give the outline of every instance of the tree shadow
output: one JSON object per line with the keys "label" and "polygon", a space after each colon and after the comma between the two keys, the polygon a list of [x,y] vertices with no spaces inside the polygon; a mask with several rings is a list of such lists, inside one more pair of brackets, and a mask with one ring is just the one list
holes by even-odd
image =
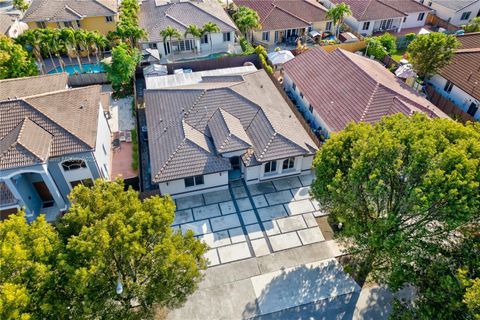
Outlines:
{"label": "tree shadow", "polygon": [[245,319],[251,318],[264,320],[269,319],[329,319],[352,319],[358,297],[361,289],[350,276],[344,272],[340,264],[334,259],[329,259],[318,263],[309,264],[280,271],[274,274],[273,279],[267,275],[252,278],[252,283],[255,289],[257,298],[255,302],[247,303],[242,314]]}
{"label": "tree shadow", "polygon": [[355,311],[355,317],[358,319],[387,319],[392,309],[393,294],[386,288],[378,286],[367,288],[363,288],[357,303],[357,307]]}

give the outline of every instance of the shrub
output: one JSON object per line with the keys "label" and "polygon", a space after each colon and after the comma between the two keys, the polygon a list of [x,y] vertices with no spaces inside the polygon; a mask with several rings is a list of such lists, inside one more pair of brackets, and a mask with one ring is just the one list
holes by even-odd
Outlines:
{"label": "shrub", "polygon": [[138,137],[136,128],[131,130],[132,142],[132,161],[131,166],[133,170],[138,170],[139,164],[138,142]]}
{"label": "shrub", "polygon": [[244,54],[247,55],[253,54],[256,51],[246,38],[242,37],[241,37],[239,41]]}
{"label": "shrub", "polygon": [[255,48],[255,53],[259,54],[257,55],[262,55],[266,57],[267,56],[267,52],[263,46],[259,45]]}
{"label": "shrub", "polygon": [[384,33],[382,36],[378,37],[378,39],[383,47],[384,47],[389,55],[394,54],[396,50],[396,37],[387,32],[388,33]]}

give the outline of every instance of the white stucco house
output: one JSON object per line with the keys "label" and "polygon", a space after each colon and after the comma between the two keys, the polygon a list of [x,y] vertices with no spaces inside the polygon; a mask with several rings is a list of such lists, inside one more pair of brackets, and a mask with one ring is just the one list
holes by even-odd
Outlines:
{"label": "white stucco house", "polygon": [[421,96],[377,61],[340,49],[328,53],[320,47],[308,51],[287,62],[284,66],[284,89],[293,98],[306,119],[327,138],[331,133],[341,131],[351,122],[368,122],[373,123],[380,120],[384,116],[400,113],[410,115],[416,112],[422,112],[431,117],[449,117],[430,102]]}
{"label": "white stucco house", "polygon": [[[160,0],[145,0],[141,2],[139,18],[139,25],[147,31],[147,39],[140,42],[142,49],[157,49],[161,56],[160,62],[163,63],[181,60],[191,60],[197,58],[203,58],[212,54],[235,52],[235,35],[238,29],[219,2],[215,0],[206,0],[200,1],[190,0],[182,1]],[[201,29],[205,24],[210,22],[216,24],[220,31],[210,34],[204,34],[199,38],[195,38],[190,34],[185,36],[185,32],[188,26],[194,25]],[[180,31],[181,39],[164,40],[160,34],[168,25]]]}
{"label": "white stucco house", "polygon": [[420,28],[425,25],[427,16],[432,9],[413,0],[366,0],[362,1],[354,0],[323,0],[324,5],[329,8],[340,3],[345,3],[350,6],[352,14],[345,18],[345,23],[355,32],[364,36],[370,36],[377,32],[384,32],[399,33],[404,29],[411,29]]}
{"label": "white stucco house", "polygon": [[[144,93],[148,134],[151,178],[162,194],[169,194],[176,198],[189,195],[228,188],[229,181],[243,179],[247,185],[287,176],[306,174],[310,172],[314,155],[319,148],[302,126],[300,122],[264,70],[251,71],[251,67],[244,67],[236,74],[211,75],[205,74],[200,77],[190,77],[187,84],[175,80],[178,86],[164,86],[156,90],[154,80]],[[166,77],[178,77],[183,75],[174,75]]]}
{"label": "white stucco house", "polygon": [[480,121],[480,51],[480,33],[470,33],[457,37],[461,44],[460,48],[456,52],[450,64],[445,67],[432,77],[428,81],[435,89],[439,94],[451,101],[460,109],[472,116],[475,120]]}
{"label": "white stucco house", "polygon": [[426,5],[433,9],[436,15],[440,18],[456,26],[460,27],[469,23],[475,17],[479,16],[480,12],[480,0],[415,0],[418,2]]}
{"label": "white stucco house", "polygon": [[102,106],[101,86],[91,86],[73,89],[67,88],[67,74],[55,74],[42,76],[4,80],[0,81],[0,218],[3,219],[23,208],[29,221],[41,214],[45,214],[48,221],[52,221],[69,207],[68,193],[78,184],[91,185],[96,178],[110,179],[110,150],[111,140],[110,131],[104,111],[109,106]]}

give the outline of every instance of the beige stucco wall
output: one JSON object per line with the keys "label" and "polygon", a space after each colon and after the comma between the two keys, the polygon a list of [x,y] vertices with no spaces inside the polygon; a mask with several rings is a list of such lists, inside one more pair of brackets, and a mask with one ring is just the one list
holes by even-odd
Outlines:
{"label": "beige stucco wall", "polygon": [[[100,32],[101,34],[106,35],[110,31],[114,31],[116,27],[115,23],[117,19],[117,16],[114,16],[113,22],[107,22],[105,16],[98,16],[96,17],[87,17],[81,20],[80,21],[80,25],[81,29],[92,31],[96,30]],[[57,22],[47,22],[47,28],[53,29],[58,28]],[[29,29],[33,29],[38,28],[37,22],[28,22]],[[76,21],[73,21],[73,24],[76,25]]]}

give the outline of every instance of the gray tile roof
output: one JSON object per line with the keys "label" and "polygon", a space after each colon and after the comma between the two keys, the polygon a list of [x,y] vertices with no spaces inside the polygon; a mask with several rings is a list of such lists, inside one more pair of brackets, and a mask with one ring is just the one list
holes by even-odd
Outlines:
{"label": "gray tile roof", "polygon": [[285,74],[295,83],[297,87],[325,123],[329,131],[337,132],[345,128],[349,122],[376,122],[383,116],[400,112],[409,115],[415,112],[422,112],[432,117],[448,117],[443,112],[408,86],[376,61],[339,49],[329,54],[319,47],[308,51],[287,62],[284,66]]}
{"label": "gray tile roof", "polygon": [[200,28],[208,22],[213,22],[220,28],[220,32],[227,32],[236,31],[237,28],[231,19],[226,13],[218,2],[214,0],[208,0],[196,2],[191,1],[187,2],[167,3],[163,2],[156,3],[155,0],[146,0],[142,2],[139,18],[140,26],[146,30],[148,34],[148,42],[162,42],[163,40],[159,33],[169,25],[181,31],[182,37],[188,25],[195,25]]}
{"label": "gray tile roof", "polygon": [[145,91],[145,98],[152,178],[155,183],[168,181],[196,175],[225,171],[231,168],[229,160],[221,157],[220,153],[241,150],[245,150],[247,154],[243,161],[248,165],[294,156],[313,154],[316,149],[315,143],[309,137],[278,90],[263,70],[243,75],[244,81],[235,84],[219,82],[225,87],[204,90],[201,83],[184,88]]}
{"label": "gray tile roof", "polygon": [[99,111],[100,95],[100,86],[91,86],[75,89],[69,89],[13,100],[5,100],[0,103],[0,168],[5,169],[31,165],[38,163],[45,163],[49,157],[53,157],[92,150],[95,148]]}
{"label": "gray tile roof", "polygon": [[111,16],[117,13],[117,0],[33,0],[25,13],[21,21],[28,22],[35,22],[42,21],[55,22],[81,20],[85,17],[104,16]]}
{"label": "gray tile roof", "polygon": [[34,95],[66,89],[68,80],[68,73],[57,73],[55,74],[50,74],[38,76],[18,78],[0,80],[0,101],[4,100],[20,98]]}
{"label": "gray tile roof", "polygon": [[468,6],[479,1],[480,0],[430,0],[434,3],[438,4],[442,6],[457,11],[455,12],[459,11]]}

